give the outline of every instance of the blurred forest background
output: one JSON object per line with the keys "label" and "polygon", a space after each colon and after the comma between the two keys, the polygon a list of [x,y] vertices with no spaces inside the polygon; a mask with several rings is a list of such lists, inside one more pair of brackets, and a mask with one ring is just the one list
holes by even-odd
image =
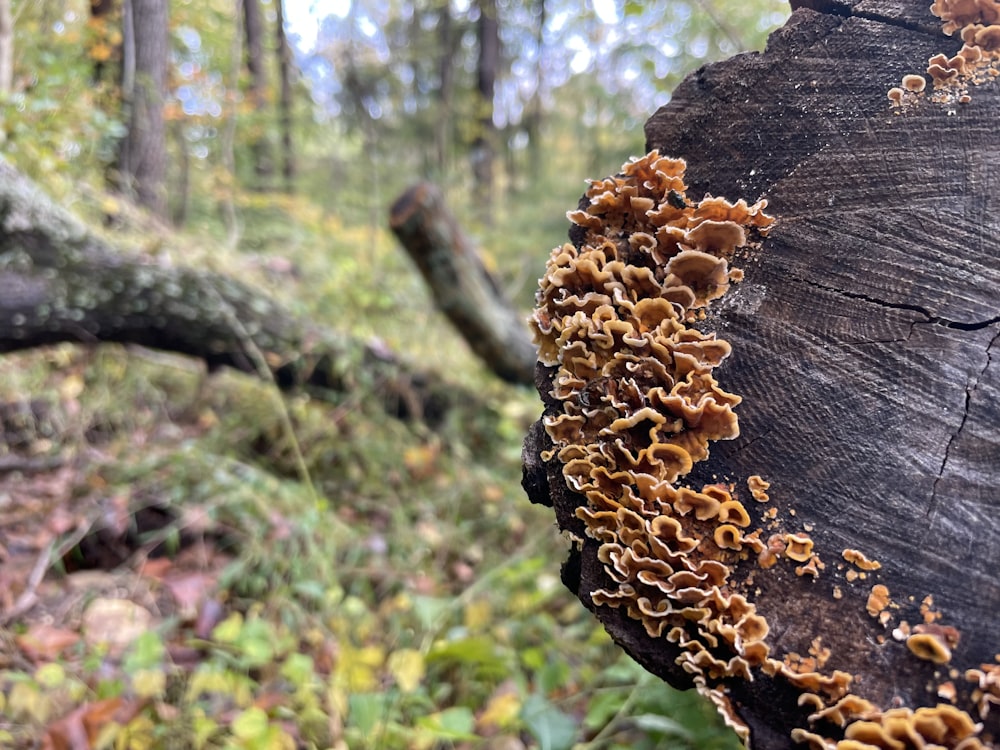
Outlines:
{"label": "blurred forest background", "polygon": [[136,347],[55,347],[0,357],[0,746],[61,748],[437,748],[732,748],[736,741],[697,696],[673,692],[623,656],[557,579],[564,548],[546,509],[529,506],[520,488],[520,439],[540,410],[535,393],[496,381],[449,327],[386,227],[388,204],[418,177],[435,181],[511,297],[527,312],[550,249],[566,239],[566,210],[574,208],[588,177],[602,177],[644,150],[642,125],[684,75],[707,62],[758,48],[789,13],[782,0],[527,0],[343,0],[331,3],[294,0],[0,0],[0,155],[124,252],[217,271],[257,286],[301,317],[390,351],[476,395],[469,409],[436,426],[386,415],[361,372],[335,403],[308,393],[281,395],[274,384]]}

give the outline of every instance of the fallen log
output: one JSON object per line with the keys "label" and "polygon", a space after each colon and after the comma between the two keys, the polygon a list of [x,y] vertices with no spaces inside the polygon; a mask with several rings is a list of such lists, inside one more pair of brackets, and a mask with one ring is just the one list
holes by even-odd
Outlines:
{"label": "fallen log", "polygon": [[[545,277],[564,291],[542,296],[535,318],[541,360],[535,376],[546,410],[524,442],[524,485],[532,501],[550,504],[572,543],[562,579],[634,659],[675,686],[701,689],[753,749],[1000,747],[1000,584],[1000,301],[1000,43],[1000,15],[986,2],[960,18],[941,0],[937,18],[918,0],[818,0],[796,10],[762,54],[742,55],[691,74],[646,125],[647,147],[688,163],[642,159],[594,187],[582,201],[567,247],[554,253]],[[730,246],[697,228],[708,216],[729,227]],[[726,216],[712,215],[705,193],[729,198]],[[732,207],[764,197],[769,205]]]}
{"label": "fallen log", "polygon": [[390,210],[390,226],[429,287],[435,302],[478,357],[503,380],[519,384],[532,384],[536,354],[527,327],[525,317],[515,309],[495,278],[485,267],[474,246],[447,207],[439,190],[432,183],[420,182],[407,189],[394,203]]}
{"label": "fallen log", "polygon": [[282,389],[308,388],[322,398],[336,399],[363,383],[391,414],[408,419],[422,419],[432,426],[441,424],[450,410],[481,402],[472,392],[433,373],[406,364],[379,342],[364,342],[298,318],[260,290],[218,273],[180,266],[172,266],[143,255],[110,247],[68,212],[53,203],[36,185],[0,158],[0,354],[61,342],[88,344],[116,342],[175,352],[203,359],[210,368],[226,367],[273,380]]}

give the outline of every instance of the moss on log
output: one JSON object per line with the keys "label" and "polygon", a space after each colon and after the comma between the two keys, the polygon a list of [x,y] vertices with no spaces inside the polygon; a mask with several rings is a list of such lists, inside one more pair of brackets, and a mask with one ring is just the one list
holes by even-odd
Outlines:
{"label": "moss on log", "polygon": [[95,343],[118,342],[171,351],[203,359],[212,368],[226,366],[258,376],[272,377],[281,388],[308,388],[334,399],[363,380],[392,413],[405,418],[422,418],[432,425],[440,423],[451,409],[480,401],[461,387],[402,362],[384,347],[368,344],[303,321],[260,291],[221,274],[164,264],[153,259],[110,247],[15,169],[0,158],[0,354],[60,342]]}

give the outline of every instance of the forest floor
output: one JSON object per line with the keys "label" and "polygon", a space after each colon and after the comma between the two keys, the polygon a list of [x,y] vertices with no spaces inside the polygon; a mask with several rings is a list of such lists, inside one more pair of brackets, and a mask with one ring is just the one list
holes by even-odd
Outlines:
{"label": "forest floor", "polygon": [[[520,440],[541,409],[535,393],[498,383],[477,363],[445,322],[385,230],[370,226],[344,227],[332,216],[280,206],[242,206],[256,246],[226,253],[203,239],[174,235],[143,249],[176,255],[179,262],[207,265],[261,285],[292,308],[360,338],[378,340],[482,395],[483,416],[437,429],[389,417],[362,384],[336,404],[279,392],[273,385],[228,371],[209,373],[192,360],[137,348],[63,346],[0,358],[0,747],[60,750],[184,748],[492,748],[734,748],[738,743],[697,695],[675,692],[641,670],[612,644],[593,618],[558,581],[565,548],[548,509],[530,506],[520,487]],[[548,251],[541,248],[537,267],[521,281],[530,287]]]}

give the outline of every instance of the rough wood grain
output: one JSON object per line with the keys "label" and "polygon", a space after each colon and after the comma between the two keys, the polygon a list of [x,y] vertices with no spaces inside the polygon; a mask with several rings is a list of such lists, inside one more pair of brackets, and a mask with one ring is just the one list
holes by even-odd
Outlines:
{"label": "rough wood grain", "polygon": [[[761,54],[745,55],[696,71],[646,124],[647,146],[687,160],[689,194],[768,199],[778,222],[760,251],[736,261],[747,276],[700,327],[718,331],[734,348],[719,374],[721,386],[742,396],[739,439],[714,444],[710,459],[695,467],[693,484],[724,478],[740,484],[755,473],[772,480],[771,499],[811,534],[828,569],[814,582],[779,567],[758,579],[757,607],[770,621],[774,649],[805,653],[816,635],[834,652],[829,666],[856,675],[855,691],[882,707],[934,705],[949,670],[915,658],[889,634],[895,623],[921,623],[920,602],[930,594],[943,622],[962,631],[952,662],[960,707],[970,709],[963,670],[994,661],[1000,642],[1000,355],[1000,81],[974,87],[970,103],[954,107],[925,102],[895,114],[885,95],[905,74],[923,72],[928,58],[938,52],[954,54],[962,42],[943,35],[925,0],[804,2]],[[677,686],[691,686],[690,677],[673,663],[678,652],[617,610],[593,607],[589,593],[608,581],[591,539],[564,566],[564,581],[599,617],[616,640],[645,667]],[[805,726],[809,710],[796,705],[797,693],[763,674],[751,682],[731,682],[731,700],[752,731],[752,748],[791,748],[790,728]],[[584,499],[568,491],[556,461],[542,463],[537,452],[550,443],[538,425],[525,441],[525,487],[534,500],[553,504],[560,526],[582,532],[573,511]],[[838,566],[844,548],[858,548],[884,565],[874,576],[849,583]],[[865,600],[875,581],[886,584],[897,607],[887,628],[865,613]],[[1000,737],[1000,711],[985,719],[986,736]],[[539,367],[538,389],[547,394],[551,373]]]}

